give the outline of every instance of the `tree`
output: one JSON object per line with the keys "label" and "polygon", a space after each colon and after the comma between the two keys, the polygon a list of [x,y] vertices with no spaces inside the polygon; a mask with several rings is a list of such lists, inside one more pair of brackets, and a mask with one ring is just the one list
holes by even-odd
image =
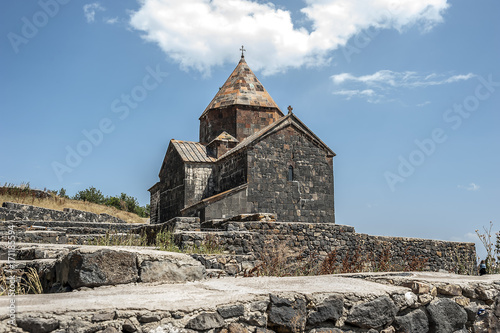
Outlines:
{"label": "tree", "polygon": [[74,200],[78,200],[90,202],[98,204],[102,204],[105,202],[105,198],[101,191],[96,189],[96,188],[92,186],[87,189],[77,192],[73,198]]}

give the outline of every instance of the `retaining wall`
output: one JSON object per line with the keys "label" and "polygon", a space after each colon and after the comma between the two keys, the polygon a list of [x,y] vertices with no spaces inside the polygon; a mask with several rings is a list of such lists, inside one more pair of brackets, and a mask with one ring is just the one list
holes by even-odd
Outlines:
{"label": "retaining wall", "polygon": [[[275,250],[280,246],[286,245],[288,253],[292,255],[305,257],[313,255],[322,259],[326,258],[328,254],[333,253],[337,262],[349,261],[356,262],[364,261],[362,270],[373,271],[381,269],[380,265],[389,264],[396,270],[416,270],[437,271],[441,270],[463,274],[476,274],[476,258],[475,243],[470,243],[400,237],[373,236],[365,234],[356,233],[354,227],[328,223],[279,222],[269,221],[236,221],[226,220],[203,223],[200,231],[186,230],[180,231],[173,229],[177,245],[183,248],[200,245],[208,240],[215,242],[233,255],[253,256],[253,264],[258,264],[259,254]],[[227,271],[231,274],[244,272],[244,262],[248,260],[231,260],[231,266]],[[214,260],[205,260],[213,264],[205,266],[210,269],[224,269],[228,260],[224,259],[222,263],[214,264]],[[237,269],[232,265],[238,265]]]}

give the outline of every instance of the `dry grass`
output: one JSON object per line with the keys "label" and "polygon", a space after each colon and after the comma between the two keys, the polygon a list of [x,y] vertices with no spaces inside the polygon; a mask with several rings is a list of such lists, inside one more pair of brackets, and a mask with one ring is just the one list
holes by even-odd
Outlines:
{"label": "dry grass", "polygon": [[129,223],[142,223],[146,220],[136,215],[136,214],[119,210],[113,207],[92,203],[54,196],[50,198],[37,198],[29,195],[25,196],[5,194],[0,194],[0,205],[4,202],[11,202],[30,205],[62,211],[65,208],[70,208],[99,214],[104,213],[117,217]]}

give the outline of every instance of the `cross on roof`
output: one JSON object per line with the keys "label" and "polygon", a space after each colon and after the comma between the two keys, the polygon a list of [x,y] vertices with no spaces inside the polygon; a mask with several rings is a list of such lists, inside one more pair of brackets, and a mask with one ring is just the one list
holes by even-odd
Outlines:
{"label": "cross on roof", "polygon": [[243,44],[240,49],[241,53],[242,51],[241,58],[244,58],[244,51],[245,53],[246,49],[245,50]]}
{"label": "cross on roof", "polygon": [[288,113],[292,113],[293,107],[292,107],[289,105],[287,109],[288,109]]}

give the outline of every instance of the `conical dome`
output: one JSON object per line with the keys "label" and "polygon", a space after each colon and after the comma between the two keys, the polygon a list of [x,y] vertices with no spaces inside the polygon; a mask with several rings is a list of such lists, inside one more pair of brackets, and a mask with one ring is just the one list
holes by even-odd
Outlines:
{"label": "conical dome", "polygon": [[238,64],[224,84],[203,112],[202,117],[208,110],[232,105],[243,105],[265,107],[275,108],[279,109],[277,105],[249,67],[243,56]]}

